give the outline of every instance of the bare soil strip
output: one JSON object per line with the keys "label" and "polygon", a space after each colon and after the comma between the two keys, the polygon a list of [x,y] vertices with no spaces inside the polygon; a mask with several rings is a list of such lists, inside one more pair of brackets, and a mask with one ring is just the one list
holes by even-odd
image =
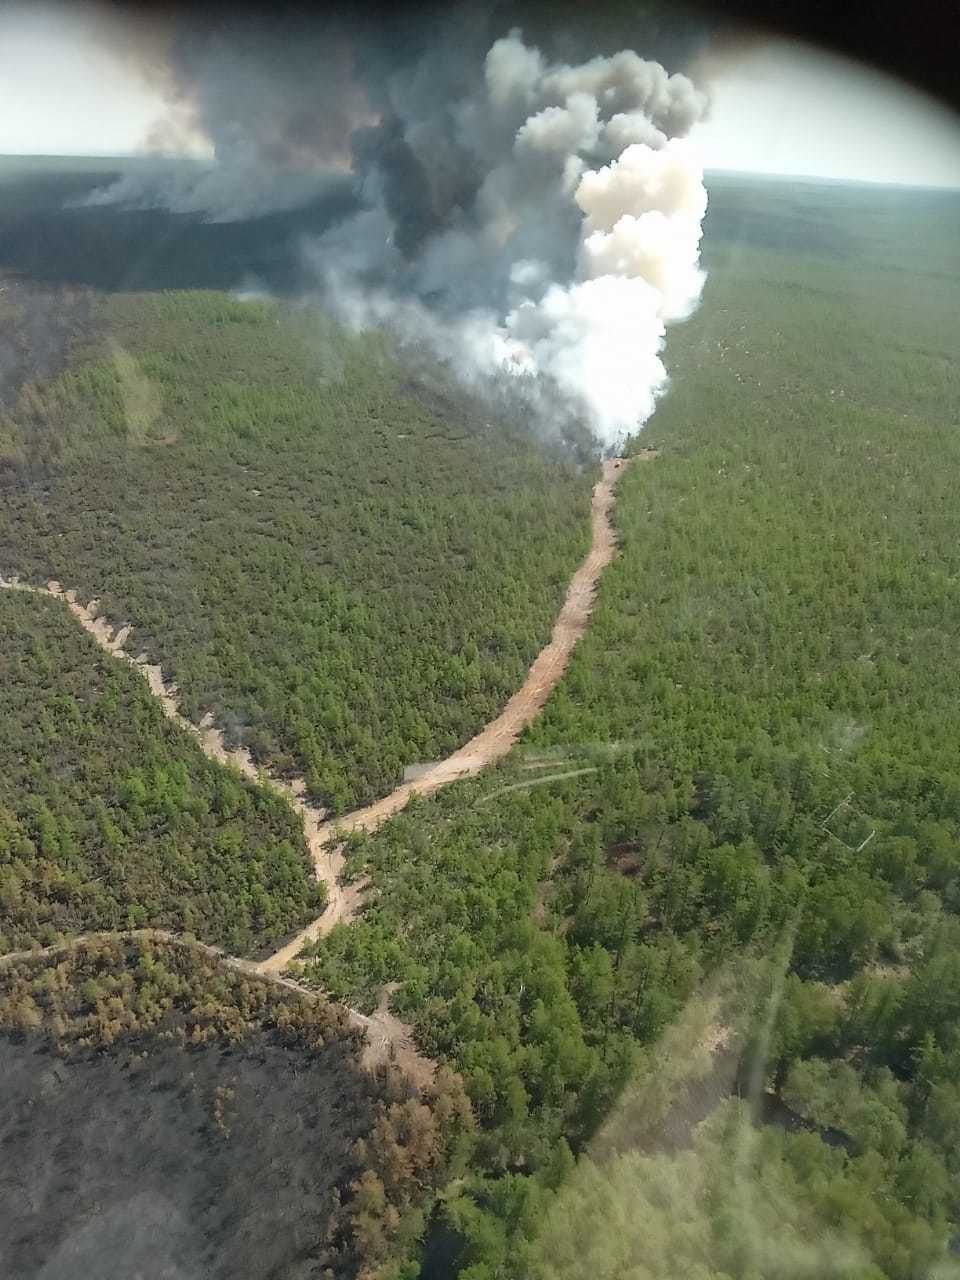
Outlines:
{"label": "bare soil strip", "polygon": [[221,730],[215,727],[209,713],[197,725],[181,714],[176,684],[165,682],[161,666],[148,662],[147,654],[133,654],[125,647],[133,628],[127,623],[115,629],[99,612],[99,601],[95,598],[86,605],[79,603],[75,590],[64,590],[58,581],[50,580],[43,587],[21,582],[16,574],[6,578],[0,575],[0,588],[23,591],[62,600],[82,627],[107,652],[138,670],[159,702],[165,716],[194,737],[208,758],[235,768],[250,781],[270,786],[281,792],[301,818],[316,877],[327,885],[328,894],[324,918],[331,915],[331,925],[341,919],[351,919],[356,909],[356,894],[340,886],[337,879],[344,860],[339,848],[331,844],[325,825],[326,811],[305,799],[305,782],[299,778],[289,781],[259,768],[245,748],[228,748]]}
{"label": "bare soil strip", "polygon": [[[586,630],[601,574],[617,553],[616,534],[611,518],[617,481],[630,459],[605,462],[592,496],[592,537],[590,551],[572,577],[550,640],[534,661],[522,686],[510,699],[501,714],[456,752],[373,804],[329,822],[325,810],[305,800],[305,783],[300,777],[290,781],[258,768],[245,748],[230,749],[209,715],[196,725],[180,713],[177,686],[164,680],[161,667],[125,648],[133,627],[128,623],[115,628],[99,614],[97,599],[82,606],[74,590],[64,590],[55,579],[40,587],[0,575],[0,587],[50,596],[64,601],[75,618],[106,652],[131,665],[142,674],[167,717],[194,737],[209,758],[236,768],[248,779],[277,788],[300,815],[317,878],[327,886],[327,901],[324,913],[264,961],[256,963],[223,956],[226,964],[276,980],[307,944],[327,934],[336,924],[348,922],[357,914],[365,885],[340,885],[339,877],[344,863],[341,839],[352,831],[373,832],[407,805],[413,796],[433,794],[455,780],[473,776],[508,753],[525,727],[537,717],[566,668],[577,642]],[[414,1076],[435,1065],[419,1057],[410,1044],[409,1031],[392,1016],[382,1000],[380,1009],[370,1018],[350,1010],[351,1016],[368,1029],[370,1061],[382,1059],[374,1047],[376,1042],[411,1060]],[[643,460],[658,456],[652,449],[634,455]],[[153,934],[175,940],[175,936],[152,930]],[[282,980],[303,991],[289,979]]]}
{"label": "bare soil strip", "polygon": [[[319,875],[327,879],[330,896],[325,912],[259,966],[263,972],[282,972],[307,944],[327,934],[337,923],[348,922],[356,915],[364,885],[342,886],[336,881],[344,861],[340,843],[343,836],[355,831],[373,832],[407,805],[412,797],[433,794],[455,780],[473,776],[508,753],[525,727],[537,717],[565,670],[578,640],[586,631],[601,573],[616,555],[616,533],[611,519],[616,483],[629,460],[606,461],[592,495],[592,537],[590,550],[570,581],[563,606],[555,622],[551,639],[535,659],[521,688],[510,699],[501,714],[456,752],[378,801],[335,820],[318,824],[311,845]],[[656,456],[652,450],[642,456]]]}

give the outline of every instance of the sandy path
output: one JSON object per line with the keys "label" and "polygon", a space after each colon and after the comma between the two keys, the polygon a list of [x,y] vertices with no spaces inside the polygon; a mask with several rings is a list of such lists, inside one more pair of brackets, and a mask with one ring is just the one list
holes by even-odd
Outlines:
{"label": "sandy path", "polygon": [[[418,795],[431,795],[457,779],[473,776],[509,753],[523,729],[537,717],[565,670],[577,642],[586,630],[601,573],[616,555],[616,534],[611,518],[616,483],[630,460],[606,461],[592,495],[592,535],[590,551],[572,577],[550,641],[535,659],[522,686],[510,699],[501,714],[457,751],[373,804],[316,827],[311,845],[319,875],[338,877],[344,861],[338,838],[353,831],[374,832]],[[330,896],[325,912],[260,965],[261,972],[282,972],[306,945],[327,934],[337,923],[348,922],[356,914],[364,885],[341,886],[335,879],[327,879]],[[653,451],[645,451],[640,457],[656,456]],[[321,858],[325,871],[319,871]]]}
{"label": "sandy path", "polygon": [[[223,734],[212,726],[209,715],[197,726],[180,713],[176,685],[165,683],[160,665],[150,664],[144,654],[134,655],[124,648],[133,628],[127,623],[115,629],[98,613],[99,600],[93,599],[85,606],[79,603],[75,590],[63,590],[59,581],[50,580],[42,587],[21,582],[16,574],[6,578],[0,575],[0,588],[51,596],[64,601],[75,618],[105,651],[131,665],[143,675],[150,690],[158,700],[166,717],[193,735],[209,758],[235,766],[249,779],[255,782],[264,780],[262,774],[245,749],[232,750],[226,747]],[[270,781],[286,790],[293,790],[277,780]]]}
{"label": "sandy path", "polygon": [[[0,587],[62,599],[85,631],[107,652],[139,670],[168,718],[193,736],[210,759],[236,767],[247,779],[277,788],[300,815],[317,878],[327,886],[327,902],[323,914],[255,968],[262,974],[280,974],[307,944],[328,933],[338,923],[350,921],[356,915],[365,885],[340,885],[339,877],[344,863],[341,836],[356,830],[371,832],[404,808],[414,795],[430,795],[457,779],[473,776],[508,753],[524,728],[536,718],[568,665],[573,649],[587,627],[599,578],[616,553],[616,537],[611,518],[616,483],[630,460],[605,462],[592,496],[592,537],[590,551],[572,577],[550,640],[534,661],[522,686],[510,699],[501,714],[456,752],[374,803],[330,822],[324,810],[306,800],[303,779],[288,781],[258,767],[244,748],[230,749],[209,714],[197,725],[180,713],[177,685],[165,682],[161,667],[126,649],[133,628],[127,623],[115,629],[99,613],[97,599],[81,605],[74,590],[64,590],[56,579],[42,587],[21,582],[17,576],[0,577]],[[657,455],[651,449],[637,454],[643,460]]]}
{"label": "sandy path", "polygon": [[165,716],[195,738],[208,758],[234,767],[251,781],[271,786],[282,793],[301,818],[317,877],[328,886],[328,910],[347,911],[352,904],[350,894],[340,888],[336,881],[343,859],[338,850],[330,847],[328,837],[323,833],[326,811],[304,800],[305,785],[302,779],[286,780],[258,767],[245,748],[230,749],[226,744],[223,733],[212,724],[212,717],[209,713],[196,725],[179,710],[178,690],[175,684],[165,682],[161,666],[150,663],[144,654],[136,655],[125,648],[133,628],[127,623],[115,629],[99,613],[99,600],[93,599],[86,605],[79,604],[76,591],[63,589],[58,581],[50,580],[43,587],[21,582],[16,574],[6,578],[0,575],[0,589],[18,590],[62,600],[83,628],[107,652],[138,670],[159,702]]}
{"label": "sandy path", "polygon": [[[327,905],[320,919],[325,931],[340,919],[350,920],[356,912],[362,886],[341,886],[338,877],[344,861],[340,846],[331,841],[323,810],[304,800],[305,785],[300,778],[289,782],[258,769],[245,749],[228,749],[222,733],[213,726],[209,715],[196,725],[180,713],[177,686],[164,682],[161,666],[149,663],[145,654],[135,655],[124,648],[132,629],[128,624],[115,629],[100,615],[96,598],[85,606],[78,603],[75,590],[64,591],[58,581],[51,580],[43,587],[21,582],[17,576],[0,577],[0,589],[16,590],[62,600],[86,632],[108,653],[140,671],[167,718],[192,735],[209,758],[235,767],[251,781],[268,784],[281,791],[300,815],[317,878],[327,885]],[[390,1014],[382,998],[379,1009],[370,1017],[344,1005],[351,1026],[363,1028],[367,1038],[362,1063],[368,1070],[392,1060],[417,1084],[425,1087],[433,1078],[437,1063],[418,1052],[412,1040],[411,1029]],[[64,951],[86,937],[152,937],[179,945],[190,946],[241,972],[280,984],[316,999],[322,996],[281,975],[286,962],[277,965],[275,955],[262,964],[229,955],[207,944],[186,940],[166,930],[146,929],[120,934],[82,935],[66,943],[36,951],[12,953],[0,958],[0,965],[39,954],[52,955]]]}
{"label": "sandy path", "polygon": [[474,775],[509,752],[522,730],[536,718],[566,668],[576,644],[586,629],[600,575],[616,554],[615,532],[610,517],[614,499],[614,487],[624,463],[607,462],[592,497],[592,542],[589,553],[572,577],[550,641],[535,659],[521,688],[511,697],[501,714],[456,752],[379,801],[324,826],[320,833],[328,839],[336,832],[373,831],[406,806],[412,796],[432,794],[456,779]]}

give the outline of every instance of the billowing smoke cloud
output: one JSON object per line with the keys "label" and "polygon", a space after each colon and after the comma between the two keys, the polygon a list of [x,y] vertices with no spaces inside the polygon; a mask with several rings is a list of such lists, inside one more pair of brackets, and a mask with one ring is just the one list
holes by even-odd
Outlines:
{"label": "billowing smoke cloud", "polygon": [[169,62],[177,111],[213,143],[216,164],[191,173],[158,171],[152,190],[140,175],[96,195],[98,200],[151,203],[228,219],[297,206],[348,170],[356,186],[357,210],[304,247],[304,259],[334,307],[355,326],[387,324],[403,342],[425,345],[448,362],[461,379],[481,385],[507,381],[543,420],[575,416],[609,447],[647,420],[667,382],[661,354],[667,326],[690,315],[702,290],[699,244],[706,199],[700,168],[683,136],[705,111],[705,98],[688,78],[628,50],[572,64],[552,62],[514,30],[477,54],[476,40],[464,39],[463,13],[388,65],[379,45],[336,26],[325,32],[323,67],[310,62],[316,50],[296,47],[290,32],[273,32],[264,47],[254,32],[173,41]]}
{"label": "billowing smoke cloud", "polygon": [[551,66],[514,32],[488,50],[481,83],[451,104],[429,97],[421,111],[416,85],[399,76],[391,87],[389,119],[360,139],[376,203],[314,245],[312,257],[329,280],[331,295],[355,324],[392,322],[439,349],[467,379],[483,380],[499,372],[513,376],[541,414],[553,412],[559,399],[587,422],[603,444],[611,445],[647,420],[667,382],[660,355],[667,324],[688,317],[700,296],[699,242],[707,198],[697,160],[682,137],[704,111],[704,99],[689,80],[627,51],[574,66]]}
{"label": "billowing smoke cloud", "polygon": [[[166,98],[167,112],[145,139],[146,148],[159,157],[153,169],[127,175],[93,196],[88,203],[167,208],[176,213],[202,213],[213,221],[233,221],[297,208],[335,192],[352,169],[352,139],[357,129],[380,119],[354,66],[362,34],[357,24],[332,13],[322,18],[293,13],[216,12],[147,23],[139,18],[109,20],[96,8],[103,38],[124,61],[135,63],[146,80]],[[208,163],[184,164],[179,158],[184,152],[209,157]]]}

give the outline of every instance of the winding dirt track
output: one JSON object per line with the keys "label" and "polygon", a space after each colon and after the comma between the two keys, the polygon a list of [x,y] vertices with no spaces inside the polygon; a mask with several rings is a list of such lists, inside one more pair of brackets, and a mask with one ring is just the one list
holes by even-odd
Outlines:
{"label": "winding dirt track", "polygon": [[260,965],[261,972],[282,972],[307,944],[328,933],[337,923],[350,921],[356,913],[364,886],[360,884],[344,887],[336,880],[344,862],[339,837],[354,831],[373,832],[407,805],[414,795],[431,795],[457,779],[473,776],[508,753],[524,728],[536,718],[565,670],[578,640],[586,630],[601,573],[616,555],[616,534],[611,519],[616,484],[628,460],[604,462],[601,478],[593,489],[591,514],[592,532],[591,548],[571,580],[549,642],[533,661],[524,684],[510,699],[501,714],[456,752],[378,801],[332,822],[323,822],[316,828],[311,845],[319,875],[324,876],[317,858],[324,858],[329,897],[325,912]]}
{"label": "winding dirt track", "polygon": [[[536,718],[568,665],[572,652],[587,627],[601,573],[616,555],[616,535],[611,519],[616,483],[630,460],[606,461],[592,495],[592,537],[590,551],[572,577],[550,641],[535,659],[521,688],[511,697],[501,714],[459,750],[377,802],[330,822],[324,810],[306,801],[304,780],[279,778],[258,767],[245,749],[229,749],[209,714],[197,725],[180,713],[177,685],[165,682],[161,667],[125,648],[133,627],[128,623],[115,628],[100,616],[96,599],[82,606],[73,592],[52,579],[43,587],[21,582],[18,576],[0,577],[0,587],[59,598],[102,649],[139,670],[168,718],[194,737],[208,758],[236,767],[246,778],[278,789],[300,815],[317,878],[327,886],[327,903],[323,914],[265,960],[258,963],[230,956],[214,947],[158,929],[133,930],[126,934],[89,935],[89,941],[96,937],[150,937],[199,949],[227,966],[289,988],[312,998],[322,998],[282,973],[305,946],[356,915],[365,885],[342,886],[338,880],[344,863],[342,836],[356,830],[372,832],[405,807],[414,795],[430,795],[457,779],[472,776],[507,754],[524,728]],[[391,1058],[421,1086],[432,1079],[436,1064],[418,1053],[407,1027],[389,1012],[390,987],[384,989],[378,1009],[371,1017],[347,1008],[351,1024],[365,1029],[368,1041],[363,1061],[370,1068]],[[0,956],[0,966],[18,959],[53,954],[85,940],[81,937],[60,946]],[[634,455],[644,460],[658,456],[652,449]]]}
{"label": "winding dirt track", "polygon": [[[524,728],[536,718],[567,666],[575,646],[587,627],[600,575],[616,554],[616,537],[611,518],[616,483],[629,460],[606,462],[592,495],[592,537],[590,551],[572,577],[550,641],[535,659],[521,688],[510,699],[501,714],[456,752],[377,802],[330,822],[324,810],[306,800],[303,779],[286,780],[259,769],[245,749],[230,749],[209,715],[196,725],[180,713],[177,686],[164,681],[161,666],[150,664],[145,654],[134,655],[125,647],[133,629],[128,623],[114,629],[99,613],[96,599],[82,606],[75,593],[51,579],[44,588],[21,582],[17,576],[0,577],[0,587],[62,599],[80,624],[106,652],[140,670],[167,717],[195,738],[209,758],[234,766],[248,779],[271,785],[282,793],[301,816],[316,875],[327,886],[327,903],[323,914],[265,960],[256,965],[238,962],[265,975],[279,975],[307,944],[355,916],[365,887],[361,883],[343,887],[338,880],[344,861],[341,836],[356,830],[371,832],[404,808],[414,795],[430,795],[457,779],[472,776],[507,754]],[[637,455],[644,459],[657,455],[651,450]]]}

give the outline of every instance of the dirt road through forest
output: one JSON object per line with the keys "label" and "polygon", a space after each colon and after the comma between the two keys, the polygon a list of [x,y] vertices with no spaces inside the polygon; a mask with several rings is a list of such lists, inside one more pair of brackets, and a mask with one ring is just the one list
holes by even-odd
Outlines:
{"label": "dirt road through forest", "polygon": [[[177,685],[165,682],[161,667],[126,649],[133,627],[128,623],[115,628],[100,615],[96,598],[83,606],[74,590],[64,590],[56,579],[41,587],[0,575],[0,587],[61,599],[79,623],[106,652],[138,669],[167,718],[192,735],[209,758],[236,767],[246,778],[278,789],[301,817],[316,876],[328,888],[325,912],[270,956],[259,963],[227,956],[216,948],[194,943],[229,966],[302,990],[295,982],[280,976],[306,945],[329,932],[337,923],[348,922],[356,915],[365,886],[339,884],[344,860],[341,836],[354,830],[373,831],[405,807],[414,795],[430,795],[457,779],[473,776],[507,754],[524,728],[536,718],[561,677],[589,620],[600,575],[616,554],[616,534],[611,518],[617,482],[630,459],[604,462],[601,477],[593,489],[591,514],[592,534],[589,552],[571,579],[550,640],[531,665],[526,679],[499,715],[460,749],[375,803],[330,822],[324,810],[306,800],[304,780],[279,778],[258,767],[245,749],[230,749],[209,715],[196,725],[180,713]],[[407,1028],[390,1013],[388,988],[371,1017],[348,1009],[352,1023],[367,1030],[366,1066],[392,1059],[421,1085],[431,1078],[436,1064],[418,1053]],[[162,930],[132,931],[176,942],[177,937]],[[634,456],[643,460],[658,456],[655,450],[644,450]]]}
{"label": "dirt road through forest", "polygon": [[[270,785],[281,792],[301,817],[316,876],[327,886],[327,902],[323,914],[255,968],[263,974],[280,974],[307,944],[354,917],[363,893],[363,885],[342,886],[338,879],[344,863],[340,837],[355,830],[373,831],[405,807],[414,795],[430,795],[457,779],[473,776],[507,754],[524,728],[536,718],[567,667],[574,648],[587,627],[601,573],[616,555],[616,537],[611,518],[616,483],[630,460],[606,461],[592,495],[592,537],[589,552],[571,579],[550,640],[531,665],[526,680],[497,717],[459,750],[376,802],[330,822],[324,810],[306,799],[303,779],[286,780],[259,769],[245,749],[227,748],[222,732],[212,725],[209,715],[196,725],[180,713],[177,686],[164,681],[161,667],[150,663],[145,654],[136,655],[125,648],[133,628],[128,623],[115,628],[99,615],[97,599],[83,606],[75,593],[52,579],[43,587],[22,583],[17,576],[0,577],[0,587],[51,596],[64,601],[75,618],[106,652],[138,669],[169,719],[192,735],[209,758],[235,767],[249,780]],[[650,450],[637,454],[641,460],[657,456]]]}
{"label": "dirt road through forest", "polygon": [[[511,697],[501,714],[456,752],[376,802],[330,822],[324,822],[316,829],[317,849],[326,851],[327,866],[335,865],[337,876],[344,862],[337,837],[357,830],[372,832],[405,807],[413,796],[433,794],[455,780],[475,775],[510,751],[523,729],[537,717],[566,668],[575,647],[587,627],[601,573],[616,555],[616,535],[611,517],[617,481],[630,460],[616,460],[603,463],[602,476],[593,489],[591,514],[592,536],[589,552],[571,579],[550,640],[535,659],[521,688]],[[307,944],[328,933],[337,923],[349,921],[355,915],[364,886],[329,884],[331,895],[325,912],[260,965],[262,972],[282,972]],[[652,451],[644,451],[643,457],[655,456]]]}

